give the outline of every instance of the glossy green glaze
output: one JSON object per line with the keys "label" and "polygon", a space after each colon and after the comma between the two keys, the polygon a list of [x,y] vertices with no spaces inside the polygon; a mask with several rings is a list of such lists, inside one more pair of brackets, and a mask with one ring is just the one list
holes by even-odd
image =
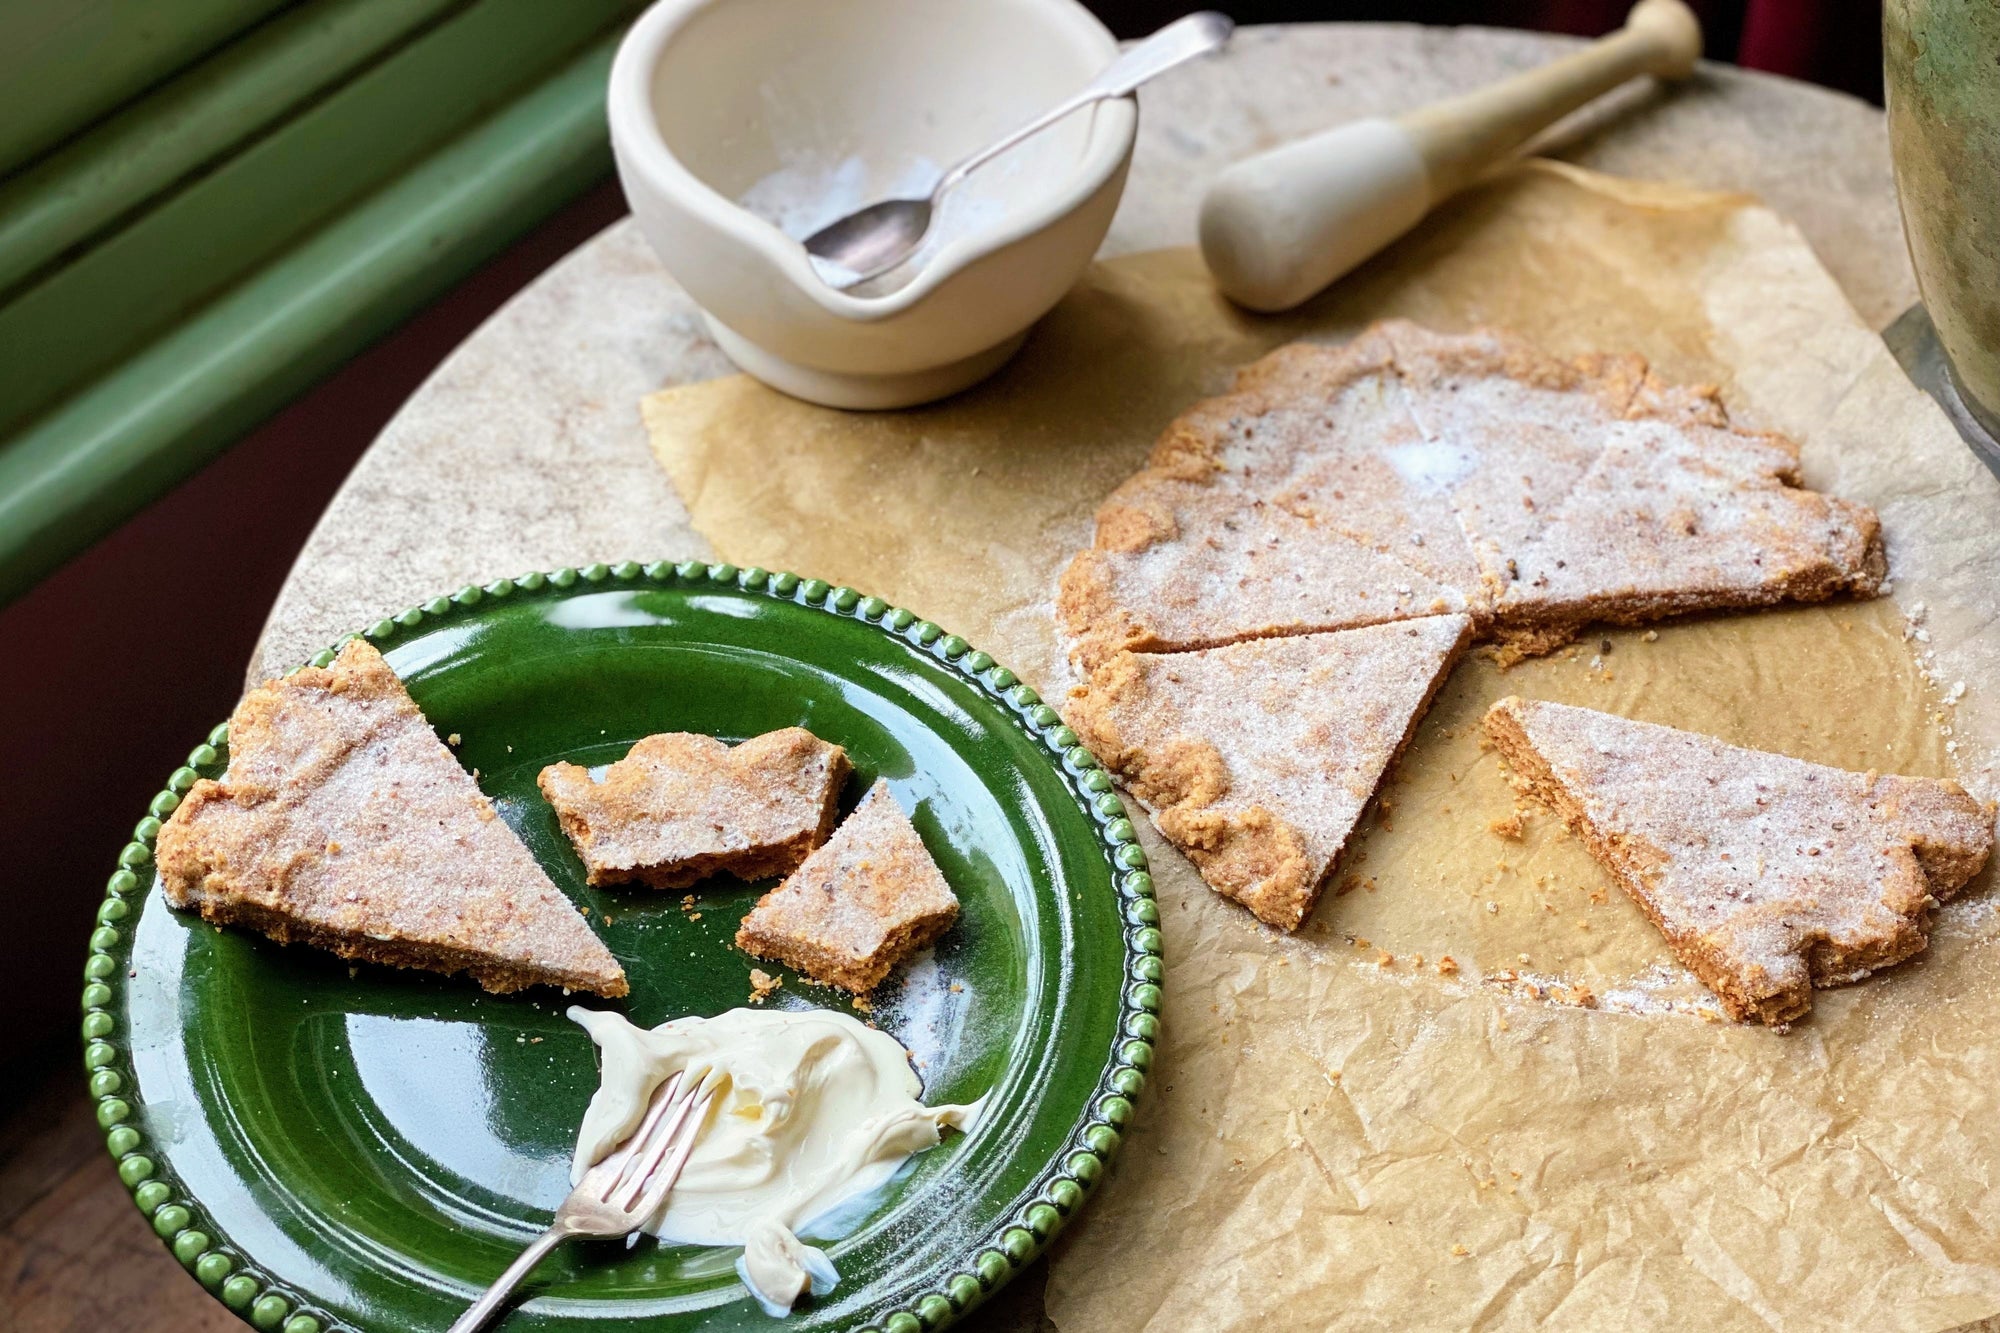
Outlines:
{"label": "glossy green glaze", "polygon": [[[779,1322],[762,1315],[734,1277],[734,1249],[574,1244],[544,1265],[503,1329],[597,1329],[640,1318],[658,1329],[937,1327],[983,1298],[1038,1252],[1098,1181],[1151,1063],[1160,968],[1150,878],[1101,771],[1025,685],[954,636],[853,590],[727,566],[626,564],[497,581],[384,619],[369,630],[441,736],[459,735],[458,755],[628,969],[633,994],[619,1006],[641,1024],[744,1004],[751,962],[729,940],[762,887],[716,881],[696,891],[698,919],[674,892],[589,888],[534,779],[554,759],[604,764],[653,731],[695,730],[735,739],[794,724],[846,746],[856,768],[842,799],[848,809],[877,776],[888,779],[964,904],[959,922],[935,952],[879,991],[873,1018],[912,1049],[930,1100],[993,1097],[976,1130],[916,1159],[859,1217],[823,1236],[844,1277],[839,1289]],[[592,1047],[553,991],[491,997],[467,982],[365,966],[208,925],[165,908],[152,875],[151,840],[183,790],[227,763],[222,727],[170,779],[118,859],[86,963],[84,1047],[101,1125],[135,1201],[197,1279],[257,1328],[444,1328],[538,1229],[563,1194],[573,1132],[596,1081]],[[772,1004],[845,1006],[846,996],[787,976]]]}

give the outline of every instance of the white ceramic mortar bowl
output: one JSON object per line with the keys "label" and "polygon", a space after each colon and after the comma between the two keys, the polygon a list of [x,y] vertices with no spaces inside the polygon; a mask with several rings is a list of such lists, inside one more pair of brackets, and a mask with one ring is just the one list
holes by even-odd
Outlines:
{"label": "white ceramic mortar bowl", "polygon": [[837,162],[854,157],[881,175],[870,191],[885,190],[897,165],[919,157],[944,167],[1074,92],[1117,55],[1116,42],[1075,0],[661,0],[640,17],[619,49],[610,80],[607,111],[621,181],[638,223],[666,268],[699,304],[724,352],[750,374],[794,396],[843,408],[885,408],[928,401],[962,389],[996,370],[1085,269],[1111,222],[1124,182],[1136,129],[1136,107],[1128,98],[1081,111],[972,177],[995,203],[993,222],[952,239],[905,285],[878,297],[840,293],[817,278],[800,243],[734,202],[770,172],[801,162]]}

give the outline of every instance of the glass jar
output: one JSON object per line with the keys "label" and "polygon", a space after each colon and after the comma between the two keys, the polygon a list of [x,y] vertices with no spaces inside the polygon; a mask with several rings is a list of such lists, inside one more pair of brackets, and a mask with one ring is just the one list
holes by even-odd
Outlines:
{"label": "glass jar", "polygon": [[1992,0],[1884,0],[1885,95],[1892,155],[1904,228],[1920,292],[1961,397],[1971,414],[1991,433],[2000,434],[2000,4]]}

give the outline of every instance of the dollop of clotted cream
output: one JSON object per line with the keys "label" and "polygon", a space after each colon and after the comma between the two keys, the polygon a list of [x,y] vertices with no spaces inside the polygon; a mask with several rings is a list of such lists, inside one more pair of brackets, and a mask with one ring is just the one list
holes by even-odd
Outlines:
{"label": "dollop of clotted cream", "polygon": [[927,1107],[919,1100],[922,1088],[903,1047],[891,1035],[834,1011],[734,1009],[711,1018],[685,1017],[643,1030],[620,1015],[574,1007],[567,1013],[588,1031],[602,1053],[601,1082],[582,1121],[572,1166],[573,1182],[636,1129],[655,1087],[678,1070],[691,1080],[708,1079],[717,1091],[701,1135],[666,1203],[644,1229],[668,1242],[744,1246],[737,1270],[767,1312],[784,1314],[809,1286],[818,1295],[832,1288],[839,1276],[824,1252],[799,1240],[796,1232],[845,1203],[884,1184],[908,1156],[938,1144],[942,1126],[971,1129],[984,1103]]}

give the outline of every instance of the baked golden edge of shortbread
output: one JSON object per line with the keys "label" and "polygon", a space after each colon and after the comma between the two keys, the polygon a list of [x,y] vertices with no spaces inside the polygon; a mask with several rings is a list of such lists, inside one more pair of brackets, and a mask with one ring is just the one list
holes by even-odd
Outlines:
{"label": "baked golden edge of shortbread", "polygon": [[956,920],[957,904],[948,910],[941,910],[898,925],[872,954],[860,960],[838,956],[807,935],[783,933],[776,929],[755,929],[747,918],[735,936],[737,947],[756,957],[779,962],[817,982],[865,995],[882,982],[895,967],[942,936]]}
{"label": "baked golden edge of shortbread", "polygon": [[[1108,708],[1100,707],[1088,684],[1072,691],[1064,716],[1088,747],[1120,778],[1135,797],[1150,805],[1159,790],[1150,787],[1134,760],[1134,751],[1123,743]],[[1211,884],[1215,891],[1249,909],[1260,921],[1288,932],[1296,931],[1309,917],[1345,858],[1346,844],[1330,860],[1324,873],[1311,883],[1300,880],[1281,893],[1252,899]],[[1355,822],[1357,829],[1373,809],[1381,788],[1395,768],[1471,640],[1473,631],[1470,620],[1435,676],[1387,759],[1377,784]],[[1281,841],[1303,842],[1295,829],[1259,806],[1271,823],[1251,835],[1270,844],[1264,848],[1277,860]],[[1156,806],[1155,827],[1175,809],[1196,811],[1207,807],[1169,802]],[[1094,680],[1115,671],[1123,654],[1117,654],[1092,675]],[[1203,858],[1198,849],[1179,848],[1200,868]]]}
{"label": "baked golden edge of shortbread", "polygon": [[[181,909],[192,907],[206,920],[218,925],[238,925],[253,929],[282,944],[306,944],[347,959],[450,975],[465,972],[491,993],[507,993],[546,983],[617,999],[630,993],[623,971],[608,981],[554,968],[510,966],[483,955],[436,944],[373,938],[319,928],[281,911],[228,896],[209,894],[202,883],[224,872],[203,868],[190,875],[177,849],[163,836],[159,859],[163,888],[170,904]],[[192,805],[209,796],[198,782],[188,795]],[[203,779],[218,794],[218,785]]]}
{"label": "baked golden edge of shortbread", "polygon": [[1599,831],[1580,802],[1558,779],[1502,700],[1486,713],[1483,731],[1507,765],[1512,784],[1521,796],[1556,814],[1602,866],[1614,876],[1660,932],[1678,958],[1718,997],[1729,1016],[1738,1021],[1758,1021],[1782,1030],[1811,1010],[1814,984],[1837,984],[1832,979],[1853,980],[1911,957],[1928,946],[1927,920],[1907,920],[1895,936],[1870,946],[1842,950],[1822,941],[1807,959],[1806,977],[1799,985],[1766,992],[1747,984],[1742,975],[1703,940],[1672,933],[1645,890],[1646,865],[1662,865],[1669,859],[1663,850],[1639,839]]}
{"label": "baked golden edge of shortbread", "polygon": [[852,768],[843,746],[830,745],[828,784],[817,827],[786,840],[730,852],[705,853],[666,864],[619,868],[604,863],[594,855],[594,834],[585,811],[558,801],[551,789],[550,773],[570,769],[588,778],[588,771],[565,761],[545,767],[538,776],[537,785],[557,815],[559,825],[585,866],[587,884],[595,888],[620,883],[641,883],[656,889],[682,889],[724,872],[746,882],[788,875],[829,838],[838,821],[838,796]]}

